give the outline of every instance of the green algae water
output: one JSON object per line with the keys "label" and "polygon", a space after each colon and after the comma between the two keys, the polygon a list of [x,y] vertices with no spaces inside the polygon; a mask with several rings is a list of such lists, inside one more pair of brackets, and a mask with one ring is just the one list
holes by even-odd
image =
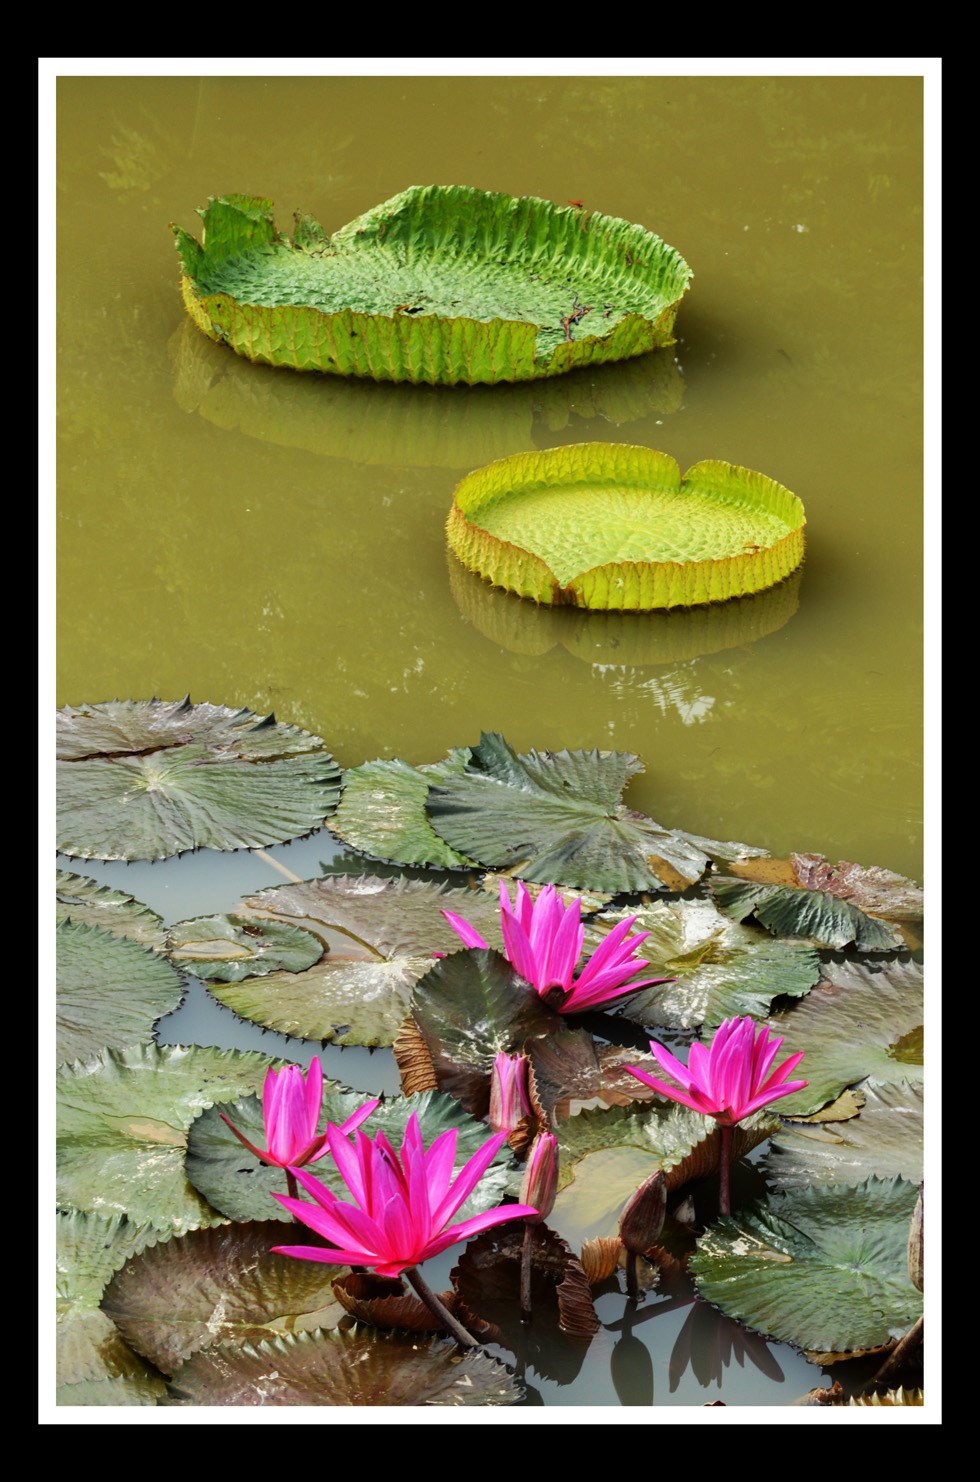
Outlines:
{"label": "green algae water", "polygon": [[[456,77],[60,77],[57,84],[57,706],[156,696],[248,708],[317,733],[343,768],[377,757],[428,763],[497,730],[518,750],[595,748],[636,752],[646,765],[624,800],[665,826],[787,853],[805,851],[923,878],[923,85],[921,77]],[[236,192],[268,196],[287,229],[294,209],[312,213],[329,233],[411,185],[462,185],[584,206],[646,227],[681,252],[694,273],[668,349],[527,386],[399,387],[255,366],[202,335],[183,310],[172,223],[196,235],[208,196]],[[808,517],[802,569],[770,592],[697,611],[624,615],[546,610],[489,588],[446,551],[445,526],[457,482],[491,459],[582,441],[637,444],[669,454],[684,469],[710,458],[757,470],[800,496]],[[753,1343],[707,1305],[665,1297],[656,1320],[625,1321],[621,1295],[597,1299],[603,1330],[573,1374],[555,1360],[527,1370],[530,1402],[550,1406],[787,1406],[832,1377],[786,1345]],[[253,856],[204,854],[150,867],[60,861],[147,901],[170,922],[216,909],[281,878]],[[237,1021],[199,989],[159,1028],[160,1041],[228,1044],[274,1054],[280,1038]],[[332,1050],[323,1056],[326,1072],[364,1091],[398,1087],[387,1053]],[[323,835],[273,853],[305,879],[333,849]],[[308,1059],[314,1049],[290,1040],[286,1055]]]}

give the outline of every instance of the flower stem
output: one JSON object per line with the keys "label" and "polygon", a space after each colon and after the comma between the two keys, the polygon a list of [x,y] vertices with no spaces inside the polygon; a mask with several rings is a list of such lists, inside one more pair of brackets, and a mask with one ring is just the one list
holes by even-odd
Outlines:
{"label": "flower stem", "polygon": [[299,1191],[297,1181],[291,1169],[286,1168],[286,1172],[288,1193],[290,1197],[299,1198]]}
{"label": "flower stem", "polygon": [[637,1256],[635,1252],[628,1250],[626,1254],[626,1280],[628,1296],[633,1303],[639,1299],[639,1291],[637,1271]]}
{"label": "flower stem", "polygon": [[446,1327],[459,1344],[468,1348],[476,1348],[480,1346],[447,1309],[440,1299],[431,1289],[425,1281],[417,1266],[406,1267],[403,1274],[423,1302],[442,1325]]}
{"label": "flower stem", "polygon": [[521,1260],[520,1283],[520,1308],[521,1322],[526,1325],[530,1325],[532,1319],[531,1282],[532,1226],[530,1222],[525,1219],[524,1226]]}
{"label": "flower stem", "polygon": [[719,1195],[719,1213],[724,1216],[731,1215],[730,1178],[733,1129],[732,1125],[720,1124],[720,1131],[721,1137],[719,1175],[720,1180]]}

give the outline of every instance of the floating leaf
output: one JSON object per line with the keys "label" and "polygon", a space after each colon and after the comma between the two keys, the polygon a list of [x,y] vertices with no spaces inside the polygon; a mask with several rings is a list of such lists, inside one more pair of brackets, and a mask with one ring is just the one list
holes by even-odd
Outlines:
{"label": "floating leaf", "polygon": [[[110,1280],[100,1305],[129,1344],[168,1376],[199,1349],[217,1343],[255,1343],[280,1331],[296,1332],[334,1326],[344,1312],[332,1293],[332,1282],[343,1268],[272,1254],[272,1247],[283,1240],[283,1227],[277,1220],[197,1230],[149,1247],[130,1259]],[[313,1245],[324,1244],[312,1231],[304,1242]]]}
{"label": "floating leaf", "polygon": [[720,877],[710,881],[710,889],[721,910],[736,920],[743,921],[752,916],[776,936],[789,936],[809,940],[822,947],[839,949],[852,944],[862,951],[893,951],[904,946],[904,940],[896,931],[883,922],[868,916],[856,907],[824,891],[801,889],[779,885],[761,885],[727,877]]}
{"label": "floating leaf", "polygon": [[428,971],[437,952],[454,952],[461,942],[442,914],[444,908],[466,916],[477,929],[500,937],[499,908],[480,892],[436,885],[428,881],[341,876],[320,878],[262,892],[245,900],[239,914],[258,920],[299,921],[329,949],[316,964],[301,974],[275,972],[240,985],[212,986],[213,996],[242,1017],[301,1038],[370,1046],[391,1045],[408,1014],[413,985]]}
{"label": "floating leaf", "polygon": [[110,1407],[148,1405],[156,1405],[166,1389],[165,1381],[159,1376],[144,1378],[122,1376],[116,1378],[84,1381],[59,1387],[56,1393],[56,1405],[61,1406],[106,1406]]}
{"label": "floating leaf", "polygon": [[188,1125],[204,1107],[260,1090],[271,1062],[267,1057],[251,1052],[182,1046],[146,1046],[107,1054],[60,1068],[57,1079],[58,1111],[57,1193],[60,1203],[83,1210],[127,1214],[132,1221],[176,1233],[221,1222],[221,1216],[200,1198],[185,1176],[184,1167]]}
{"label": "floating leaf", "polygon": [[265,1340],[256,1345],[215,1345],[197,1352],[174,1376],[163,1404],[262,1406],[310,1405],[359,1406],[500,1405],[518,1403],[523,1390],[508,1368],[479,1349],[462,1353],[456,1344],[441,1338],[426,1340],[412,1334],[375,1332],[358,1328],[350,1332],[335,1329]]}
{"label": "floating leaf", "polygon": [[590,751],[533,752],[518,755],[498,733],[484,733],[463,773],[429,789],[427,812],[436,831],[454,847],[488,867],[509,870],[527,880],[615,893],[682,888],[700,878],[709,863],[706,853],[675,832],[666,830],[644,815],[625,808],[619,800],[628,781],[644,769],[638,758],[630,753]]}
{"label": "floating leaf", "polygon": [[526,1049],[533,1068],[535,1084],[543,1107],[556,1121],[565,1121],[579,1112],[594,1106],[623,1106],[634,1102],[643,1095],[643,1084],[625,1068],[634,1064],[655,1074],[656,1063],[652,1055],[627,1048],[601,1045],[586,1030],[563,1028],[557,1032],[528,1042]]}
{"label": "floating leaf", "polygon": [[899,1178],[889,1181],[872,1178],[859,1186],[800,1189],[770,1199],[717,1221],[700,1239],[688,1265],[701,1295],[728,1315],[766,1335],[818,1353],[869,1349],[904,1335],[922,1311],[922,1298],[909,1281],[906,1252],[909,1224],[917,1197],[917,1186]]}
{"label": "floating leaf", "polygon": [[805,1051],[799,1072],[808,1080],[807,1088],[779,1100],[779,1114],[787,1118],[814,1113],[848,1087],[869,1078],[879,1085],[921,1081],[923,1071],[921,1052],[906,1054],[903,1041],[924,1023],[923,969],[913,962],[893,962],[877,971],[857,964],[834,964],[824,968],[824,979],[801,1002],[769,1016],[769,1029],[783,1037],[788,1052]]}
{"label": "floating leaf", "polygon": [[370,761],[345,772],[340,802],[329,822],[330,831],[356,849],[385,862],[450,869],[467,869],[475,862],[453,849],[435,833],[424,810],[429,786],[463,770],[469,751],[465,748],[453,751],[445,761],[417,768],[400,759]]}
{"label": "floating leaf", "polygon": [[[206,1110],[190,1127],[186,1169],[188,1178],[216,1209],[236,1220],[288,1220],[288,1216],[269,1191],[287,1192],[284,1171],[259,1164],[219,1117],[222,1110],[253,1143],[264,1145],[261,1103],[255,1096]],[[363,1133],[372,1138],[382,1130],[395,1147],[401,1146],[410,1114],[417,1114],[424,1144],[428,1146],[444,1131],[456,1129],[456,1167],[461,1167],[488,1139],[491,1129],[467,1115],[456,1099],[440,1092],[427,1092],[420,1095],[383,1100],[363,1125]],[[516,1194],[521,1174],[511,1171],[507,1147],[503,1148],[453,1221],[466,1218],[498,1204],[506,1194]],[[367,1099],[361,1093],[326,1094],[322,1120],[343,1121]],[[351,1195],[329,1155],[311,1165],[311,1172],[340,1198],[350,1201]]]}
{"label": "floating leaf", "polygon": [[322,942],[301,928],[286,923],[253,921],[237,915],[214,915],[180,922],[171,928],[167,940],[168,955],[173,962],[202,979],[231,982],[280,970],[297,973],[313,965],[323,954]]}
{"label": "floating leaf", "polygon": [[698,462],[683,477],[678,463],[666,453],[621,443],[595,442],[511,455],[470,472],[456,487],[447,526],[448,545],[464,566],[497,587],[544,605],[641,612],[707,604],[748,595],[777,585],[803,562],[805,516],[801,500],[782,485],[760,473],[717,460]]}
{"label": "floating leaf", "polygon": [[257,847],[282,842],[317,830],[338,799],[340,771],[318,736],[243,709],[151,699],[65,707],[57,712],[58,803],[58,850],[70,856],[105,859],[158,859],[204,847],[222,850]]}
{"label": "floating leaf", "polygon": [[499,951],[475,949],[456,952],[434,965],[416,985],[412,999],[412,1016],[426,1045],[439,1088],[456,1098],[474,1117],[486,1118],[489,1108],[490,1075],[497,1052],[518,1052],[528,1039],[557,1032],[562,1019],[522,980]]}
{"label": "floating leaf", "polygon": [[57,1005],[57,1053],[59,1063],[85,1058],[108,1048],[117,1049],[152,1042],[154,1022],[179,1006],[183,993],[183,979],[161,955],[127,936],[65,919],[57,926],[56,937]]}
{"label": "floating leaf", "polygon": [[788,1123],[774,1136],[761,1168],[774,1189],[781,1192],[828,1184],[858,1184],[873,1176],[888,1178],[898,1175],[917,1183],[923,1176],[923,1097],[920,1085],[901,1083],[881,1085],[865,1082],[865,1103],[858,1114],[845,1122]]}
{"label": "floating leaf", "polygon": [[806,889],[822,891],[849,902],[864,912],[890,920],[915,922],[922,921],[924,909],[922,889],[912,880],[880,867],[865,867],[843,860],[833,867],[823,856],[814,854],[794,854],[790,856],[796,880]]}
{"label": "floating leaf", "polygon": [[624,1000],[619,1012],[635,1022],[684,1029],[705,1025],[716,1028],[724,1019],[746,1015],[758,1019],[766,1016],[774,999],[785,995],[795,997],[805,994],[820,978],[820,960],[815,950],[800,943],[773,941],[756,930],[737,924],[717,910],[709,900],[659,901],[635,911],[605,912],[589,921],[589,932],[603,935],[627,915],[636,915],[634,930],[650,933],[637,952],[650,963],[642,976],[669,975],[675,980],[640,990]]}
{"label": "floating leaf", "polygon": [[[244,1147],[222,1118],[222,1112],[255,1147],[264,1148],[267,1138],[261,1097],[253,1095],[205,1109],[192,1123],[188,1132],[185,1171],[190,1184],[219,1212],[236,1221],[290,1221],[290,1214],[271,1196],[273,1192],[288,1193],[286,1173],[282,1168],[262,1163]],[[365,1103],[366,1097],[360,1093],[342,1091],[335,1081],[325,1081],[319,1130],[324,1131],[328,1120],[341,1124]],[[325,1160],[311,1165],[311,1171],[321,1179],[331,1164],[329,1153]],[[373,1135],[370,1123],[363,1128],[368,1135]],[[301,1189],[298,1197],[307,1197]]]}
{"label": "floating leaf", "polygon": [[75,925],[96,926],[135,941],[158,952],[163,952],[166,941],[166,931],[159,915],[127,893],[98,883],[95,879],[58,869],[56,873],[56,919],[58,923],[69,918]]}
{"label": "floating leaf", "polygon": [[[56,1376],[58,1385],[72,1387],[119,1378],[144,1382],[155,1395],[163,1393],[164,1385],[160,1376],[151,1374],[143,1360],[128,1346],[113,1323],[99,1308],[102,1294],[115,1269],[153,1237],[148,1227],[136,1225],[122,1216],[105,1216],[72,1210],[57,1213],[56,1254],[57,1269],[56,1334]],[[63,1403],[87,1403],[77,1395]]]}
{"label": "floating leaf", "polygon": [[297,215],[293,239],[277,232],[269,199],[240,195],[213,198],[200,213],[205,227],[201,244],[175,226],[185,307],[199,329],[254,361],[386,381],[442,383],[518,381],[559,374],[579,365],[622,359],[673,343],[673,321],[692,274],[681,256],[652,232],[624,220],[558,205],[536,197],[517,197],[465,187],[411,186],[330,235],[313,218]]}

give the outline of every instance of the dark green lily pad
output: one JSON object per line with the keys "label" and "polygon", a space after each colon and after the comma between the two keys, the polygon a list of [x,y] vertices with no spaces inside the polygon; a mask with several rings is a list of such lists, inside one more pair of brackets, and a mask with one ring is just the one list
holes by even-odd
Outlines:
{"label": "dark green lily pad", "polygon": [[99,883],[92,878],[59,869],[56,873],[56,919],[58,923],[69,918],[75,925],[96,926],[132,940],[161,953],[166,943],[166,930],[159,915],[127,893]]}
{"label": "dark green lily pad", "polygon": [[701,461],[684,473],[669,454],[630,444],[595,442],[514,454],[469,472],[455,489],[446,531],[449,547],[464,566],[498,588],[543,605],[644,612],[702,605],[737,598],[774,587],[798,568],[803,560],[805,516],[800,498],[762,473],[717,460]]}
{"label": "dark green lily pad", "polygon": [[500,940],[499,907],[481,892],[444,887],[427,881],[340,876],[320,878],[265,891],[246,900],[238,913],[256,920],[299,921],[330,950],[303,974],[275,972],[238,984],[211,986],[214,997],[243,1017],[284,1033],[308,1039],[369,1046],[391,1045],[408,1014],[414,984],[428,971],[437,952],[454,952],[461,942],[441,913],[446,908],[466,917],[481,933],[494,934]]}
{"label": "dark green lily pad", "polygon": [[244,709],[152,699],[65,707],[57,713],[58,802],[57,809],[58,850],[66,855],[102,859],[159,859],[203,847],[228,850],[280,843],[317,830],[338,801],[340,772],[319,737]]}
{"label": "dark green lily pad", "polygon": [[531,1038],[556,1033],[563,1021],[514,970],[502,954],[492,950],[472,949],[459,951],[436,963],[414,987],[411,1014],[426,1044],[439,1088],[455,1098],[474,1116],[483,1120],[488,1114],[491,1070],[497,1052],[517,1053]]}
{"label": "dark green lily pad", "polygon": [[479,1406],[513,1404],[523,1397],[523,1388],[508,1368],[480,1349],[462,1353],[454,1342],[441,1338],[425,1339],[416,1334],[380,1332],[359,1327],[349,1332],[336,1329],[279,1337],[252,1345],[214,1345],[197,1352],[174,1376],[163,1404],[258,1406]]}
{"label": "dark green lily pad", "polygon": [[902,1082],[880,1085],[865,1081],[865,1102],[858,1114],[841,1123],[786,1123],[773,1138],[761,1166],[769,1184],[779,1192],[828,1184],[858,1184],[873,1176],[881,1178],[900,1176],[917,1184],[923,1178],[923,1093],[921,1085]]}
{"label": "dark green lily pad", "polygon": [[[133,1349],[169,1376],[196,1351],[215,1343],[255,1343],[282,1331],[295,1332],[334,1327],[345,1311],[333,1295],[331,1283],[346,1268],[272,1254],[272,1247],[282,1241],[282,1224],[270,1221],[199,1230],[150,1246],[129,1260],[109,1281],[101,1307]],[[312,1230],[305,1244],[323,1244]]]}
{"label": "dark green lily pad", "polygon": [[728,877],[720,877],[710,881],[710,889],[720,909],[737,921],[744,921],[751,915],[777,937],[796,937],[811,941],[820,947],[839,949],[853,944],[861,951],[893,951],[905,945],[902,936],[884,922],[868,916],[855,906],[825,891],[754,883]]}
{"label": "dark green lily pad", "polygon": [[729,1315],[769,1337],[818,1353],[845,1352],[878,1347],[905,1334],[922,1312],[922,1297],[909,1280],[906,1254],[909,1226],[918,1193],[916,1185],[901,1179],[871,1179],[860,1185],[795,1190],[716,1221],[699,1240],[688,1266],[702,1296]]}
{"label": "dark green lily pad", "polygon": [[867,913],[894,921],[917,922],[923,920],[924,900],[922,888],[908,878],[877,866],[866,867],[843,860],[833,867],[822,855],[793,853],[790,857],[794,872],[801,886],[809,890],[818,889],[848,902]]}
{"label": "dark green lily pad", "polygon": [[816,950],[797,942],[774,941],[756,930],[737,924],[717,910],[709,900],[685,899],[651,904],[636,911],[603,912],[589,922],[589,931],[604,934],[627,915],[637,915],[634,930],[650,933],[637,952],[650,963],[646,973],[675,979],[630,995],[618,1010],[623,1016],[640,1023],[680,1029],[693,1028],[703,1024],[714,1027],[727,1018],[746,1015],[758,1019],[766,1016],[775,998],[785,995],[799,998],[820,979],[820,960]]}
{"label": "dark green lily pad", "polygon": [[435,833],[424,810],[429,786],[463,770],[470,751],[465,748],[453,751],[445,761],[416,768],[400,759],[370,761],[345,772],[341,799],[328,824],[331,832],[359,851],[385,862],[456,870],[470,868],[475,862],[453,849]]}
{"label": "dark green lily pad", "polygon": [[177,1234],[221,1222],[223,1217],[200,1197],[184,1175],[188,1125],[204,1107],[261,1090],[269,1064],[282,1065],[256,1053],[196,1047],[154,1045],[113,1052],[59,1069],[57,1080],[58,1115],[57,1198],[62,1205],[105,1214],[125,1214],[133,1221]]}
{"label": "dark green lily pad", "polygon": [[506,869],[527,880],[616,893],[683,888],[701,878],[709,864],[708,854],[680,833],[663,829],[650,818],[626,808],[619,800],[629,780],[644,769],[633,753],[587,751],[536,752],[518,755],[498,733],[484,733],[463,773],[429,789],[427,810],[434,829],[453,847],[491,868]]}
{"label": "dark green lily pad", "polygon": [[183,995],[183,979],[161,955],[126,936],[66,919],[57,925],[56,936],[57,1010],[57,1053],[59,1064],[88,1057],[108,1048],[118,1049],[152,1042],[154,1022],[177,1007]]}
{"label": "dark green lily pad", "polygon": [[[239,1129],[258,1146],[264,1145],[261,1103],[255,1096],[206,1110],[189,1129],[186,1176],[215,1209],[237,1220],[289,1220],[286,1212],[270,1192],[287,1192],[284,1171],[262,1165],[243,1147],[218,1114],[223,1110]],[[422,1094],[383,1101],[361,1126],[365,1136],[372,1137],[382,1130],[396,1148],[401,1146],[408,1119],[413,1112],[418,1116],[423,1141],[428,1148],[439,1134],[453,1127],[457,1130],[456,1159],[457,1169],[484,1144],[491,1134],[488,1126],[471,1118],[453,1097],[434,1090]],[[506,1194],[517,1195],[521,1172],[511,1168],[509,1151],[505,1145],[459,1212],[452,1217],[454,1222],[496,1206]],[[321,1124],[346,1120],[367,1098],[361,1093],[326,1094]],[[329,1154],[310,1166],[311,1173],[346,1201],[351,1197]]]}
{"label": "dark green lily pad", "polygon": [[271,921],[255,921],[236,915],[214,915],[177,923],[168,931],[167,950],[171,961],[202,979],[231,982],[280,970],[296,973],[311,967],[323,954],[323,944],[308,932],[293,925]]}
{"label": "dark green lily pad", "polygon": [[833,964],[824,968],[824,979],[801,1002],[769,1016],[770,1029],[784,1037],[784,1053],[805,1052],[798,1073],[808,1081],[808,1087],[777,1102],[781,1117],[808,1116],[836,1098],[846,1087],[871,1080],[878,1085],[921,1082],[923,1074],[921,1047],[909,1053],[907,1037],[919,1030],[924,1022],[923,969],[915,962],[893,962],[876,971],[854,963]]}
{"label": "dark green lily pad", "polygon": [[437,383],[520,381],[563,373],[578,365],[618,360],[673,343],[673,321],[692,274],[681,256],[650,231],[622,220],[532,197],[516,197],[464,187],[412,186],[330,235],[311,217],[297,215],[292,239],[277,232],[270,200],[241,195],[213,198],[201,213],[205,228],[202,245],[175,226],[185,306],[198,328],[253,361],[385,381]]}
{"label": "dark green lily pad", "polygon": [[[127,1344],[114,1324],[99,1308],[103,1292],[115,1269],[154,1236],[148,1227],[135,1225],[124,1217],[102,1215],[72,1210],[56,1214],[57,1299],[56,1304],[56,1378],[59,1388],[119,1378],[145,1382],[155,1394],[163,1393],[164,1383],[158,1375],[152,1375],[143,1361]],[[86,1403],[77,1397],[69,1403]]]}

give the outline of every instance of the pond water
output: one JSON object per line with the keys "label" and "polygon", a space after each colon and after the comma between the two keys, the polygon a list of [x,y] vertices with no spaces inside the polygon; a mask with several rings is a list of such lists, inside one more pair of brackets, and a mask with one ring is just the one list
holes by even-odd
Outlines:
{"label": "pond water", "polygon": [[[923,80],[921,76],[62,76],[57,81],[57,705],[154,696],[247,707],[320,734],[342,768],[379,756],[426,763],[497,730],[518,750],[598,747],[636,752],[646,765],[625,800],[666,826],[760,846],[777,855],[805,851],[923,878]],[[193,232],[209,196],[236,191],[271,198],[282,230],[299,209],[331,231],[411,185],[460,184],[586,206],[648,227],[683,254],[694,272],[670,350],[533,385],[442,389],[349,382],[254,366],[204,338],[183,312],[171,222]],[[624,617],[539,609],[484,586],[447,555],[444,527],[456,482],[491,458],[579,441],[627,442],[668,452],[682,467],[715,458],[761,471],[801,497],[808,517],[805,565],[770,593],[701,611]],[[572,1383],[527,1374],[542,1405],[789,1405],[830,1378],[783,1344],[747,1357],[707,1319],[685,1366],[676,1357],[689,1304],[635,1329],[653,1370],[647,1394],[643,1367],[609,1364],[621,1331],[605,1330]],[[124,888],[171,920],[221,909],[282,876],[257,857],[204,854],[152,867],[59,862]],[[160,1025],[160,1041],[277,1048],[193,987],[184,1008]],[[354,1088],[398,1090],[388,1052],[329,1051],[326,1070]],[[305,879],[333,849],[324,835],[270,852]],[[599,1305],[603,1324],[623,1318],[621,1296]],[[307,1061],[314,1048],[289,1041],[288,1057]]]}

